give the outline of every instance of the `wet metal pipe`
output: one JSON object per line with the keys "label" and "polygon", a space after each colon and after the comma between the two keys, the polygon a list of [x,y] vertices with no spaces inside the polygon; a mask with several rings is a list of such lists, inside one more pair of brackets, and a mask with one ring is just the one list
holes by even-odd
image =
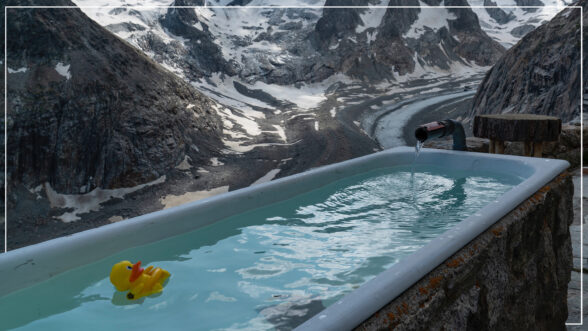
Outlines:
{"label": "wet metal pipe", "polygon": [[447,120],[433,122],[421,125],[415,131],[415,138],[422,143],[428,140],[444,137],[451,134],[453,137],[453,150],[460,150],[464,151],[467,150],[465,138],[465,133],[462,125],[460,122],[450,119],[445,119]]}

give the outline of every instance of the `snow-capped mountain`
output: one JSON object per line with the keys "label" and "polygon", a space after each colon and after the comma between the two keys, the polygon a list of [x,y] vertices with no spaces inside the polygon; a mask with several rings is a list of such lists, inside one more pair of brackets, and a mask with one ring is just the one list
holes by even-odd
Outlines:
{"label": "snow-capped mountain", "polygon": [[[256,0],[237,1],[223,0],[134,0],[130,1],[112,0],[93,1],[74,0],[87,15],[217,102],[218,113],[223,119],[223,138],[226,153],[244,153],[256,147],[274,144],[292,144],[287,124],[302,117],[315,132],[337,122],[319,124],[319,112],[325,112],[334,118],[347,106],[404,89],[415,80],[460,79],[484,74],[505,52],[503,45],[509,46],[518,39],[510,33],[509,27],[522,24],[539,24],[556,10],[504,9],[504,18],[500,19],[492,9],[469,9],[468,5],[479,5],[473,0],[291,0],[286,1]],[[509,5],[539,4],[538,0],[517,0]],[[323,8],[323,6],[372,6],[365,8]],[[361,93],[340,97],[361,85]],[[377,8],[377,6],[418,6],[418,8]],[[102,6],[98,8],[84,8],[85,5]],[[460,6],[465,8],[444,8],[444,6]],[[278,5],[291,8],[267,8]]]}
{"label": "snow-capped mountain", "polygon": [[[270,84],[287,85],[319,82],[339,73],[363,80],[403,80],[406,74],[425,72],[447,74],[451,66],[487,66],[497,60],[503,50],[489,39],[480,27],[476,17],[470,9],[456,9],[434,8],[440,5],[467,6],[467,0],[443,1],[431,0],[421,1],[375,0],[364,1],[318,0],[280,2],[279,6],[319,6],[319,8],[194,8],[147,9],[133,6],[138,4],[120,3],[130,8],[104,9],[83,9],[90,17],[147,53],[158,62],[191,81],[195,81],[205,76],[210,78],[214,72],[238,77],[242,82],[253,83],[260,81]],[[417,5],[423,9],[341,8],[323,10],[320,6],[364,5],[377,6],[395,6],[404,4]],[[238,3],[252,7],[276,5],[275,1],[255,0]],[[180,6],[202,6],[204,1],[176,0],[171,5]],[[236,2],[225,0],[205,2],[210,6],[233,6]],[[142,1],[141,6],[161,5],[161,2]],[[90,4],[82,0],[77,0],[78,5]],[[459,35],[466,36],[459,41]],[[110,2],[103,5],[114,5]]]}
{"label": "snow-capped mountain", "polygon": [[[509,48],[515,44],[525,35],[539,26],[549,21],[566,6],[570,5],[574,2],[570,0],[498,0],[494,1],[490,0],[467,0],[472,7],[478,7],[473,9],[480,21],[480,25],[489,36],[503,45],[504,47]],[[501,8],[478,8],[484,6]],[[520,8],[522,7],[540,7],[538,8]]]}
{"label": "snow-capped mountain", "polygon": [[[481,29],[474,13],[469,8],[440,8],[439,5],[467,5],[466,1],[438,1],[429,0],[414,2],[419,8],[393,8],[383,9],[327,8],[323,9],[323,15],[316,25],[314,39],[323,58],[331,59],[331,71],[340,72],[365,81],[402,79],[402,75],[428,72],[432,74],[443,72],[451,72],[458,67],[464,66],[472,68],[478,66],[487,66],[495,62],[504,51],[503,47],[490,39]],[[403,0],[377,1],[377,5],[399,6],[405,3]],[[325,6],[348,5],[349,1],[327,0]],[[350,4],[366,3],[357,1]]]}
{"label": "snow-capped mountain", "polygon": [[[318,100],[323,100],[326,88],[344,76],[347,81],[399,83],[416,78],[429,78],[457,73],[482,73],[494,63],[504,51],[500,44],[508,48],[529,30],[554,16],[558,8],[527,9],[505,8],[446,9],[441,6],[520,5],[564,5],[563,0],[510,0],[495,3],[481,0],[292,0],[285,1],[257,0],[238,1],[224,0],[135,0],[131,1],[109,0],[97,1],[75,0],[78,6],[98,5],[103,8],[81,8],[87,15],[114,33],[143,51],[157,62],[222,103],[237,106],[254,106],[260,103],[253,90],[277,91],[279,101],[270,103],[301,108],[317,106]],[[322,6],[418,6],[422,8],[323,8]],[[316,102],[299,103],[301,94]],[[169,6],[200,6],[196,8],[166,8]],[[295,8],[259,8],[277,5]]]}

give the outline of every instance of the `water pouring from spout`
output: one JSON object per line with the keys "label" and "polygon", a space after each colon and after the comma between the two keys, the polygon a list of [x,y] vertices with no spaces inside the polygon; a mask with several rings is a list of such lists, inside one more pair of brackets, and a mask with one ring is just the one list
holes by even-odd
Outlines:
{"label": "water pouring from spout", "polygon": [[421,144],[428,140],[430,140],[447,136],[451,134],[453,137],[453,150],[459,150],[466,151],[467,149],[465,138],[465,132],[461,123],[451,119],[433,122],[421,125],[415,129],[415,137]]}

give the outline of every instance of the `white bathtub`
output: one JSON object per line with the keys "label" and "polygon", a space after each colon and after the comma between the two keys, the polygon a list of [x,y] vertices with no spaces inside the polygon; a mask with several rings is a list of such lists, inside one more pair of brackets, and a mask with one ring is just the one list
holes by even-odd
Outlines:
{"label": "white bathtub", "polygon": [[[17,290],[28,287],[66,271],[104,258],[123,250],[187,232],[242,212],[284,200],[348,176],[383,167],[412,163],[415,157],[414,148],[400,147],[351,160],[319,168],[263,184],[238,190],[181,206],[145,215],[128,220],[0,254],[0,297]],[[455,169],[489,171],[519,176],[526,179],[497,200],[489,204],[473,216],[467,218],[407,258],[402,260],[298,327],[301,330],[344,330],[356,326],[393,299],[533,194],[569,166],[567,161],[454,151],[423,149],[416,163],[428,164]]]}

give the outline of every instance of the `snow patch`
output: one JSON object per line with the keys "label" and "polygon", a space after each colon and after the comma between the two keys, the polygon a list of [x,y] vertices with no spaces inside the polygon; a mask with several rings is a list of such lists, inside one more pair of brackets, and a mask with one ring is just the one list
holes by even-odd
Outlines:
{"label": "snow patch", "polygon": [[70,79],[71,77],[70,70],[70,64],[66,65],[60,62],[55,66],[55,69],[59,74],[67,79]]}
{"label": "snow patch", "polygon": [[213,167],[220,166],[224,165],[224,163],[219,161],[217,157],[214,157],[210,159],[211,163]]}
{"label": "snow patch", "polygon": [[274,125],[272,126],[276,129],[277,133],[280,137],[283,142],[287,143],[287,138],[284,130],[285,129],[278,125]]}
{"label": "snow patch", "polygon": [[75,210],[68,212],[56,217],[66,223],[72,222],[81,219],[78,215],[100,210],[101,204],[114,198],[122,198],[128,194],[139,190],[145,187],[163,183],[166,181],[165,175],[155,180],[144,184],[128,188],[110,189],[103,189],[97,188],[90,192],[85,194],[60,194],[53,190],[48,182],[44,184],[47,197],[50,203],[51,208],[71,208]]}
{"label": "snow patch", "polygon": [[187,192],[181,195],[166,195],[160,199],[161,204],[164,205],[164,209],[166,209],[181,205],[187,203],[195,201],[214,196],[220,194],[228,192],[229,186],[223,186],[215,188],[209,190],[205,190],[192,192]]}
{"label": "snow patch", "polygon": [[[251,140],[251,137],[256,136],[262,133],[262,131],[256,121],[237,110],[232,110],[220,105],[213,105],[213,107],[221,117],[223,122],[223,134],[230,137],[232,139],[222,139],[223,143],[230,149],[234,149],[239,150],[240,145],[245,144]],[[265,117],[263,113],[255,111],[248,111],[247,113],[254,116]],[[243,131],[239,132],[235,127],[236,124],[240,126]]]}
{"label": "snow patch", "polygon": [[458,18],[443,7],[432,7],[421,1],[419,1],[421,9],[418,18],[409,29],[407,33],[403,37],[417,39],[425,32],[429,29],[435,32],[444,27],[449,31],[448,20],[453,20]]}
{"label": "snow patch", "polygon": [[27,72],[28,69],[25,67],[19,68],[15,70],[12,69],[8,67],[7,69],[8,73],[12,74],[17,73],[23,73]]}
{"label": "snow patch", "polygon": [[[167,9],[166,7],[172,4],[173,0],[127,0],[123,1],[111,0],[72,0],[88,16],[102,26],[106,26],[123,22],[127,22],[143,26],[147,29],[154,24],[160,16],[166,13]],[[99,8],[102,7],[111,7],[116,6],[127,7],[125,10],[113,11],[112,8]],[[132,10],[132,6],[139,6],[152,7]],[[160,8],[153,8],[156,6],[160,6]]]}
{"label": "snow patch", "polygon": [[290,146],[298,143],[300,140],[293,143],[267,143],[251,144],[247,144],[247,141],[240,141],[242,142],[234,141],[228,141],[222,140],[229,149],[224,151],[225,153],[232,154],[239,154],[248,152],[258,147],[281,146]]}
{"label": "snow patch", "polygon": [[484,4],[484,0],[467,0],[478,17],[482,28],[491,38],[497,41],[505,47],[509,48],[516,44],[521,39],[512,35],[511,32],[514,28],[524,25],[532,25],[537,28],[544,21],[549,21],[559,12],[565,8],[566,4],[564,0],[541,0],[546,5],[539,8],[534,12],[528,12],[521,8],[516,8],[518,4],[513,0],[502,0],[498,2],[498,6],[511,6],[515,8],[510,8],[504,7],[501,8],[505,13],[514,15],[514,19],[504,24],[498,23],[490,16],[485,8],[481,7]]}
{"label": "snow patch", "polygon": [[113,223],[119,222],[125,219],[122,216],[116,215],[114,216],[113,216],[107,219],[111,223]]}

